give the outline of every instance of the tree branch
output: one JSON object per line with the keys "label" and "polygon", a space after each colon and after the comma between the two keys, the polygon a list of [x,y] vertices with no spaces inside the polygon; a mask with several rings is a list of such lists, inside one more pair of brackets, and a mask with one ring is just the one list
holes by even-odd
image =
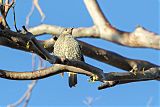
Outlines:
{"label": "tree branch", "polygon": [[20,105],[24,100],[26,100],[25,104],[24,103],[24,107],[27,107],[25,105],[29,104],[28,103],[29,99],[27,98],[31,98],[30,97],[32,93],[33,88],[35,87],[37,82],[39,81],[36,80],[34,80],[30,83],[32,84],[29,84],[28,88],[22,97],[16,102],[12,104],[10,104],[6,107],[16,107]]}
{"label": "tree branch", "polygon": [[[84,69],[78,68],[71,66],[59,64],[55,64],[52,66],[51,67],[39,70],[30,72],[17,72],[13,71],[1,70],[0,68],[0,77],[2,78],[14,80],[32,80],[43,79],[43,78],[58,74],[64,72],[73,72],[86,75],[89,76],[94,76],[98,74],[102,75],[98,77],[101,77],[98,79],[102,79],[103,74],[99,74],[103,71],[94,67],[92,68],[90,65],[89,67],[83,64],[82,63],[84,62],[80,63],[81,66],[85,66],[85,68]],[[85,69],[89,69],[91,71],[83,70]],[[75,65],[74,63],[73,65]],[[79,66],[78,64],[77,66]]]}
{"label": "tree branch", "polygon": [[[2,43],[3,45],[4,41],[5,40],[7,40],[8,38],[9,42],[14,42],[13,44],[17,45],[15,46],[23,47],[27,49],[30,48],[30,51],[39,53],[40,56],[46,60],[53,64],[55,62],[57,62],[55,61],[59,59],[56,56],[52,55],[50,55],[48,51],[45,49],[43,47],[32,34],[28,32],[29,33],[24,34],[12,31],[8,29],[3,29],[2,31],[1,29],[0,36],[1,37],[3,37],[0,40],[2,40],[1,44]],[[31,42],[33,44],[28,44]],[[7,38],[5,39],[3,38]]]}
{"label": "tree branch", "polygon": [[[30,72],[15,72],[3,70],[0,70],[0,77],[3,78],[17,80],[32,80],[41,79],[53,75],[64,72],[73,72],[81,74],[86,74],[84,75],[95,77],[97,81],[106,82],[99,88],[104,88],[113,86],[117,84],[122,84],[131,82],[151,80],[160,79],[160,68],[151,68],[153,67],[157,67],[159,66],[146,61],[131,59],[124,57],[116,53],[99,48],[86,43],[81,41],[79,41],[82,47],[82,51],[85,55],[100,61],[122,69],[129,71],[135,68],[139,72],[135,74],[126,72],[127,73],[120,73],[116,72],[112,73],[107,73],[104,75],[103,71],[100,69],[85,63],[81,62],[67,61],[61,61],[62,64],[56,64],[51,67],[44,69],[36,71]],[[133,47],[142,47],[147,48],[160,49],[160,36],[141,27],[137,27],[134,32],[127,32],[121,31],[112,26],[103,14],[96,0],[84,0],[86,6],[92,18],[95,25],[91,27],[85,28],[74,28],[72,34],[76,37],[86,37],[99,38],[116,43],[121,45]],[[1,30],[0,35],[0,45],[2,45],[14,48],[36,53],[46,60],[53,58],[45,49],[50,50],[48,51],[53,52],[54,39],[43,41],[38,41],[33,35],[38,36],[36,35],[48,34],[59,35],[64,28],[58,26],[44,25],[44,24],[30,29],[28,30],[34,34],[32,35],[23,34],[11,31],[7,29]],[[30,40],[33,43],[30,48],[25,47]]]}
{"label": "tree branch", "polygon": [[[65,65],[56,64],[53,66],[48,68],[35,71],[31,72],[17,72],[2,70],[0,70],[0,77],[2,78],[16,80],[32,80],[41,79],[49,76],[59,74],[57,73],[68,72],[72,72],[82,74],[89,76],[94,77],[95,74],[92,72],[96,69],[89,69],[93,71],[88,71],[83,69]],[[98,77],[97,81],[106,82],[100,86],[99,89],[102,89],[110,87],[117,85],[118,84],[123,84],[133,82],[142,81],[151,80],[155,80],[160,78],[160,69],[159,67],[157,68],[151,68],[145,71],[137,72],[136,75],[132,73],[128,72],[115,72],[105,73],[105,76]],[[97,71],[96,72],[97,74]],[[116,81],[116,84],[115,83]]]}
{"label": "tree branch", "polygon": [[37,9],[41,16],[41,21],[42,23],[45,18],[46,17],[41,8],[39,5],[39,0],[33,0],[33,3]]}
{"label": "tree branch", "polygon": [[[101,62],[103,62],[107,64],[111,65],[124,70],[129,71],[133,69],[134,68],[138,68],[138,70],[146,70],[153,67],[158,67],[158,65],[142,60],[131,59],[123,56],[111,51],[105,50],[89,44],[79,40],[78,41],[82,48],[82,53],[87,56],[91,58],[95,59]],[[56,42],[52,39],[47,39],[49,40],[41,41],[40,41],[45,47],[49,52],[52,52],[54,46],[54,42]]]}
{"label": "tree branch", "polygon": [[[159,81],[160,75],[160,67],[155,67],[157,68],[151,68],[147,70],[139,72],[136,73],[136,75],[132,73],[128,72],[124,72],[118,73],[120,72],[115,72],[105,73],[105,75],[107,82],[98,87],[99,90],[111,87],[118,85],[123,84],[134,82],[146,81],[151,80],[156,80],[158,79]],[[113,81],[114,79],[114,83]],[[116,84],[115,82],[116,80]]]}
{"label": "tree branch", "polygon": [[[119,44],[125,46],[133,47],[146,48],[160,49],[160,36],[154,33],[149,31],[142,27],[137,27],[134,32],[129,32],[121,31],[113,27],[105,17],[100,9],[96,0],[84,0],[86,6],[95,24],[95,26],[87,28],[75,28],[73,31],[73,35],[76,37],[90,37],[99,38]],[[52,34],[59,35],[60,33],[64,28],[58,26],[44,25],[44,24],[30,29],[29,31],[33,33],[35,35],[48,34]]]}
{"label": "tree branch", "polygon": [[[146,70],[152,67],[158,67],[158,65],[153,64],[149,62],[141,60],[130,59],[113,52],[99,48],[84,42],[80,41],[79,42],[82,47],[82,53],[87,56],[97,60],[119,68],[124,70],[129,71],[133,69],[134,68],[138,68],[138,70],[142,70],[142,69]],[[33,52],[33,49],[32,48],[26,49],[26,47],[20,45],[16,45],[15,43],[8,40],[2,37],[0,37],[0,45],[8,46],[9,47],[19,49],[24,51]],[[39,41],[43,46],[46,49],[50,52],[53,52],[54,42],[55,42],[54,39],[51,38],[51,39],[43,41]],[[37,54],[41,56],[42,56],[40,52],[36,51],[34,51]],[[20,40],[18,39],[19,43],[21,40],[20,38]],[[21,42],[20,44],[22,44]]]}
{"label": "tree branch", "polygon": [[102,49],[84,42],[80,41],[79,42],[82,47],[82,52],[87,56],[97,60],[101,62],[103,62],[118,68],[128,71],[132,70],[134,68],[138,68],[138,70],[142,70],[142,69],[146,70],[152,67],[158,67],[158,65],[153,64],[149,62],[143,60],[131,59],[123,56],[111,51]]}
{"label": "tree branch", "polygon": [[[160,49],[160,45],[159,40],[160,42],[160,37],[159,35],[149,31],[142,27],[137,27],[135,30],[135,31],[128,33],[130,32],[127,32],[121,31],[115,28],[114,29],[114,30],[110,28],[104,29],[103,34],[100,34],[99,28],[96,26],[92,26],[94,27],[88,27],[74,28],[72,33],[74,37],[81,37],[98,38],[103,39],[120,45],[137,48],[145,48]],[[45,34],[60,35],[60,32],[64,29],[66,28],[58,26],[51,25],[41,24],[43,25],[36,26],[32,28],[31,28],[28,30],[34,34],[32,35],[36,35],[36,36]]]}
{"label": "tree branch", "polygon": [[135,47],[140,47],[149,48],[160,49],[160,36],[152,32],[148,31],[142,27],[138,27],[132,32],[131,33],[127,32],[121,31],[113,27],[105,17],[99,6],[97,1],[95,0],[84,0],[84,2],[90,14],[92,19],[93,19],[94,24],[98,27],[99,33],[99,37],[106,40],[119,44],[126,46]]}
{"label": "tree branch", "polygon": [[[99,80],[102,82],[104,82],[104,78],[103,71],[97,68],[96,69],[92,66],[88,65],[84,63],[84,64],[67,61],[63,63],[68,65],[59,65],[59,67],[56,67],[57,64],[47,69],[40,70],[35,72],[13,72],[2,70],[0,70],[0,76],[1,78],[12,79],[17,79],[28,80],[45,78],[46,77],[57,74],[63,72],[65,71],[63,70],[67,70],[67,72],[73,72],[87,75],[88,76],[92,76],[97,75]],[[117,59],[118,57],[120,62],[121,61],[123,62],[124,60],[125,64],[124,65],[130,62],[129,66],[131,64],[135,65],[133,64],[135,63],[137,67],[138,66],[136,63],[142,64],[142,65],[147,67],[148,68],[155,66],[158,66],[148,62],[137,60],[131,60],[114,53],[110,52],[111,51],[107,52],[107,51],[93,46],[83,42],[79,41],[82,46],[82,49],[85,53],[88,49],[88,53],[85,54],[87,54],[100,60],[102,56],[103,61],[109,63],[108,58],[114,62],[115,61],[113,60],[118,61]],[[109,86],[117,85],[114,83],[117,83],[117,78],[119,79],[118,83],[125,83],[137,81],[146,80],[156,79],[159,77],[155,78],[151,78],[145,77],[141,79],[142,80],[133,80],[139,78],[138,76],[136,76],[131,73],[123,75],[118,73],[110,73],[104,76],[106,77],[105,79],[106,83],[110,83],[109,84]],[[0,37],[1,43],[0,41],[1,45],[7,43],[3,41],[9,40],[8,41],[8,42],[13,41],[11,42],[17,44],[15,43],[23,44],[23,39],[21,38],[25,37],[24,35],[22,36],[17,36],[17,34],[18,33],[13,32],[8,34],[8,33],[1,32],[3,33],[0,35],[7,35],[5,39],[3,36]],[[51,48],[51,52],[53,50],[54,40],[52,39],[44,41],[38,41],[46,48]],[[125,80],[128,78],[130,78],[133,76],[132,80]],[[107,53],[111,54],[111,56],[107,56]],[[77,66],[81,68],[79,68],[73,67],[73,66]],[[110,81],[113,80],[111,79],[109,78],[113,78],[113,79],[114,81]],[[124,68],[126,69],[130,69],[131,68]],[[113,57],[117,57],[116,58],[114,59]],[[10,35],[14,35],[13,37]],[[124,80],[120,80],[122,79],[126,79]],[[22,35],[21,34],[18,34],[18,35]],[[92,52],[94,54],[91,54]],[[127,67],[129,65],[125,66]],[[144,71],[146,69],[145,67]],[[26,50],[28,51],[27,48]],[[70,65],[72,66],[67,66]],[[88,70],[83,70],[86,69]],[[152,76],[154,77],[153,74]],[[106,84],[104,85],[107,86]],[[91,53],[89,53],[90,51]],[[143,68],[142,66],[141,68]],[[136,74],[138,75],[140,74]],[[9,35],[11,36],[8,36]],[[85,50],[86,48],[86,51]]]}
{"label": "tree branch", "polygon": [[109,23],[107,19],[106,19],[99,6],[97,1],[95,0],[84,0],[85,5],[93,21],[96,26],[98,26],[98,27],[100,30],[107,24],[107,26],[109,26],[111,25],[108,25]]}
{"label": "tree branch", "polygon": [[9,26],[6,20],[6,18],[10,9],[13,5],[15,1],[16,0],[12,0],[11,3],[9,0],[5,0],[5,3],[3,3],[3,0],[1,0],[0,5],[0,11],[2,16],[0,16],[0,24],[2,28],[4,27],[9,28]]}

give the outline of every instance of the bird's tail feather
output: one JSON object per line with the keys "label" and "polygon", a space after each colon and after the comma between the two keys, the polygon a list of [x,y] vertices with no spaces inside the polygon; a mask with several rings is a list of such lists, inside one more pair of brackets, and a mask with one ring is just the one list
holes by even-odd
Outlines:
{"label": "bird's tail feather", "polygon": [[77,83],[77,74],[73,73],[69,73],[69,86],[70,88],[75,87],[75,86]]}

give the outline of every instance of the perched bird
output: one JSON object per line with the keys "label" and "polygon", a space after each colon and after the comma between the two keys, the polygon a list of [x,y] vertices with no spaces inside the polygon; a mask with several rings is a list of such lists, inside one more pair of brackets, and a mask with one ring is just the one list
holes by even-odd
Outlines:
{"label": "perched bird", "polygon": [[[64,29],[61,34],[56,41],[54,45],[54,55],[55,55],[61,58],[66,58],[67,60],[80,61],[84,61],[83,55],[82,55],[80,46],[79,44],[71,34],[72,32],[72,28],[68,29]],[[75,73],[69,73],[69,87],[72,88],[70,87],[75,87],[75,86],[77,83],[77,74]]]}

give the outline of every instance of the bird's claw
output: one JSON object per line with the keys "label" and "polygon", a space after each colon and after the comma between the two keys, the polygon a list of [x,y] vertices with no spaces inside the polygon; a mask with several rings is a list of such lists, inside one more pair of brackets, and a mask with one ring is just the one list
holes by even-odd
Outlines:
{"label": "bird's claw", "polygon": [[133,69],[129,71],[135,75],[137,75],[138,67],[136,66],[132,68]]}
{"label": "bird's claw", "polygon": [[29,49],[30,47],[30,45],[31,41],[28,41],[26,45],[26,48]]}
{"label": "bird's claw", "polygon": [[144,73],[145,69],[144,67],[142,70],[142,74],[145,75],[145,71]]}
{"label": "bird's claw", "polygon": [[92,77],[91,75],[89,82],[94,82],[98,80],[98,76],[97,75],[93,75]]}

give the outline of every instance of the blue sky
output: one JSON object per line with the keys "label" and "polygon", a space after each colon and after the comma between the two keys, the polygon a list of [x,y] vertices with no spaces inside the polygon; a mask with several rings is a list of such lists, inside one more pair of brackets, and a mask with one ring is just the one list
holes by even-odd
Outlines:
{"label": "blue sky", "polygon": [[[78,77],[78,84],[76,88],[69,88],[68,85],[67,75],[62,78],[58,75],[41,80],[39,80],[37,85],[33,92],[29,105],[36,106],[57,106],[61,107],[66,106],[79,106],[88,107],[82,102],[88,97],[92,97],[95,99],[93,103],[93,107],[107,107],[105,106],[114,107],[118,106],[135,107],[146,107],[150,100],[151,107],[157,107],[160,105],[159,100],[160,93],[159,91],[160,87],[160,83],[156,81],[151,81],[128,84],[116,86],[112,88],[107,89],[100,91],[97,90],[97,88],[100,83],[90,83],[87,81],[88,77],[80,75]],[[154,32],[159,33],[159,0],[98,0],[99,5],[101,6],[102,10],[112,25],[121,30],[128,31],[133,31],[136,26],[140,25]],[[88,27],[93,25],[92,19],[91,19],[87,10],[82,0],[46,0],[44,1],[40,0],[40,6],[44,11],[46,18],[43,23],[61,26],[68,27]],[[94,45],[120,54],[129,58],[142,59],[160,65],[160,52],[156,50],[151,49],[147,49],[131,48],[120,46],[103,40],[93,39],[80,39]],[[0,69],[12,70],[17,71],[31,71],[31,54],[16,50],[5,47],[0,46],[0,60]],[[0,105],[5,106],[18,100],[23,94],[31,81],[18,81],[12,80],[0,79]],[[21,28],[22,25],[25,25],[25,19],[31,7],[31,0],[16,0],[16,15],[18,27]],[[107,72],[111,71],[122,72],[124,71],[122,70],[94,60],[89,58],[85,57],[86,62],[101,68]],[[41,19],[39,14],[36,8],[30,20],[30,26],[34,26],[39,25]],[[9,25],[13,28],[13,16],[10,11],[10,13],[8,16]],[[40,39],[44,39],[51,37],[48,35],[44,35],[46,36]],[[47,66],[51,66],[48,63]]]}

